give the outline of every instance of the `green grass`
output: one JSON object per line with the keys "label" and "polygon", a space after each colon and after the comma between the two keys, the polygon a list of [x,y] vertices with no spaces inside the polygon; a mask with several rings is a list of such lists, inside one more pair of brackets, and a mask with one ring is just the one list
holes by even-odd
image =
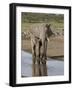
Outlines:
{"label": "green grass", "polygon": [[[51,22],[50,22],[52,30],[55,31],[62,30],[64,28],[64,24],[63,23]],[[38,24],[40,24],[38,25],[43,24],[43,23],[22,23],[22,27],[21,25],[22,29],[22,31],[29,31],[32,26],[36,25],[37,26]],[[46,24],[46,23],[45,22],[45,24]],[[48,24],[49,24],[49,23],[48,22]]]}
{"label": "green grass", "polygon": [[44,21],[44,23],[52,21],[55,21],[59,23],[63,23],[64,21],[64,15],[62,14],[52,14],[38,13],[26,13],[22,12],[22,22],[25,23],[23,22],[30,23],[41,23],[39,22],[43,23]]}
{"label": "green grass", "polygon": [[49,24],[50,23],[51,24],[51,28],[55,31],[57,31],[64,28],[64,15],[62,14],[49,14],[35,13],[26,13],[22,12],[21,23],[21,27],[22,31],[26,31],[31,29],[29,28],[35,25],[37,26],[39,23],[39,25],[44,23],[45,25],[46,23]]}

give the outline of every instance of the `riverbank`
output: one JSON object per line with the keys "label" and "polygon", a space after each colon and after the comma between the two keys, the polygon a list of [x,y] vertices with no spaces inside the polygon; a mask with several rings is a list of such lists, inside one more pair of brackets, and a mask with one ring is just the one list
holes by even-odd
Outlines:
{"label": "riverbank", "polygon": [[[48,42],[48,46],[47,50],[48,48],[47,52],[47,56],[54,59],[58,58],[60,60],[64,60],[64,41],[63,37],[56,37],[52,39],[51,39],[49,43]],[[22,40],[21,46],[22,44],[22,50],[27,52],[32,53],[31,44],[31,43],[30,39],[26,40]]]}

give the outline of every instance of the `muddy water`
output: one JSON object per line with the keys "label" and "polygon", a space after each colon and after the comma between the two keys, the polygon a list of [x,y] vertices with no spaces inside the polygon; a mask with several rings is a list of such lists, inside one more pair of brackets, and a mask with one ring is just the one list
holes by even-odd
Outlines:
{"label": "muddy water", "polygon": [[[44,72],[43,75],[43,76],[47,76],[45,75],[49,76],[53,76],[64,75],[64,61],[63,60],[61,61],[57,59],[53,60],[55,59],[48,58],[47,65],[46,66],[42,65],[44,66],[40,65],[41,66],[33,65],[32,64],[32,55],[26,52],[22,51],[21,54],[21,75],[22,77],[26,77],[37,76],[34,72],[36,67],[36,71],[38,71],[37,67],[40,67],[38,68],[45,71],[42,72]],[[40,72],[41,73],[39,69],[39,75],[40,77],[41,75]],[[42,69],[42,68],[43,68],[44,69]]]}

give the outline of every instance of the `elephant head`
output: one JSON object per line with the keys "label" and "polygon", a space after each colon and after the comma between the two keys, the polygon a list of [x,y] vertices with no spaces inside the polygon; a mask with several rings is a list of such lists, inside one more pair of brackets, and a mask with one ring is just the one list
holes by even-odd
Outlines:
{"label": "elephant head", "polygon": [[46,24],[45,26],[47,39],[49,42],[49,38],[54,37],[52,36],[56,36],[55,35],[52,30],[51,28],[51,24]]}
{"label": "elephant head", "polygon": [[47,36],[48,38],[53,35],[54,35],[53,31],[51,29],[51,24],[47,25],[49,24],[46,24],[46,30]]}

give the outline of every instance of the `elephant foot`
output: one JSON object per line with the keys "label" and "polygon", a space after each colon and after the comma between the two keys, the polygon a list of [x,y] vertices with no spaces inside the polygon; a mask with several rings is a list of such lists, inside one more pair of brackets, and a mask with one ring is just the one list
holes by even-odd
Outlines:
{"label": "elephant foot", "polygon": [[45,57],[45,60],[47,60],[47,57]]}

